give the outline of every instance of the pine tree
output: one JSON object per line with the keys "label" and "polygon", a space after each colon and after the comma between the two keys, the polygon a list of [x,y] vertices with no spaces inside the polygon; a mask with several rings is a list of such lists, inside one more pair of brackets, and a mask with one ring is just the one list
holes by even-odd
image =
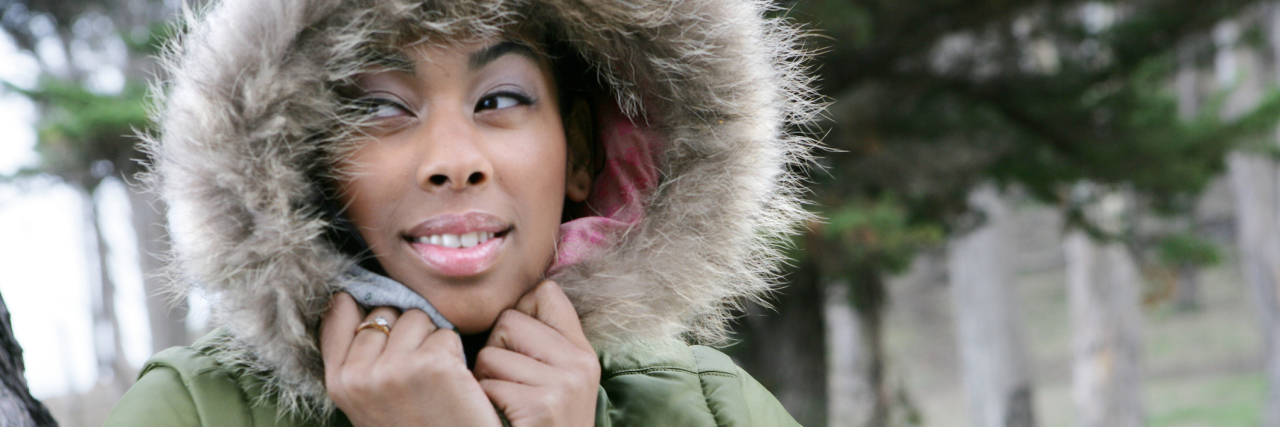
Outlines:
{"label": "pine tree", "polygon": [[[956,238],[981,223],[983,217],[966,202],[977,186],[993,181],[1000,188],[1016,186],[1043,203],[1062,207],[1071,227],[1101,242],[1129,238],[1123,229],[1112,236],[1080,214],[1089,201],[1072,199],[1072,189],[1082,184],[1131,193],[1144,212],[1184,216],[1209,180],[1223,172],[1226,153],[1255,136],[1271,131],[1280,112],[1280,97],[1269,91],[1254,108],[1224,120],[1217,102],[1207,102],[1191,113],[1180,115],[1177,95],[1170,89],[1178,69],[1178,49],[1203,38],[1220,22],[1253,11],[1257,0],[1205,2],[1193,0],[1095,1],[812,0],[783,3],[780,12],[815,29],[812,46],[823,52],[818,59],[819,89],[833,103],[819,132],[832,148],[813,175],[817,214],[830,220],[828,226],[812,226],[802,256],[821,260],[797,264],[813,268],[819,284],[847,283],[859,313],[877,319],[884,303],[883,276],[901,268],[900,257],[875,258],[863,254],[899,250],[908,261],[915,250],[929,245],[930,239],[866,239],[867,233],[826,232],[839,227],[835,218],[863,215],[887,202],[899,207],[894,231],[878,230],[877,234],[910,236],[931,229]],[[882,407],[895,393],[876,393]]]}
{"label": "pine tree", "polygon": [[[8,1],[0,1],[4,13],[3,30],[25,51],[34,53],[39,42],[61,45],[66,66],[43,63],[38,86],[23,89],[6,83],[2,90],[23,94],[38,106],[40,114],[37,145],[38,164],[4,180],[19,180],[32,175],[51,176],[81,192],[87,228],[97,239],[86,252],[96,254],[97,285],[94,289],[94,323],[111,332],[112,348],[99,349],[99,373],[111,373],[116,386],[126,386],[133,378],[133,371],[124,358],[114,304],[115,288],[107,261],[108,248],[101,232],[95,194],[104,180],[115,179],[132,185],[145,160],[137,148],[138,140],[134,135],[149,128],[145,84],[153,71],[152,56],[168,31],[161,20],[173,12],[161,1]],[[152,344],[158,349],[187,343],[184,308],[171,310],[157,272],[168,245],[162,222],[163,206],[153,195],[131,185],[127,194],[132,208],[152,330]],[[124,77],[122,88],[102,88],[102,72],[112,67]],[[124,46],[127,55],[112,64],[96,64],[92,61],[112,60],[110,52]],[[78,45],[88,49],[71,49]]]}

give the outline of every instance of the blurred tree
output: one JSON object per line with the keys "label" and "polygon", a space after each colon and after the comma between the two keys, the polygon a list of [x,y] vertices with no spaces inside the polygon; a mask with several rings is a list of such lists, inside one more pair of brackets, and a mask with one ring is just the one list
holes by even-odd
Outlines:
{"label": "blurred tree", "polygon": [[935,224],[909,224],[907,207],[892,196],[877,199],[845,201],[841,209],[833,211],[825,224],[812,224],[804,241],[805,257],[811,261],[826,286],[822,308],[826,338],[828,377],[827,421],[829,426],[883,426],[895,419],[911,420],[919,417],[911,407],[891,407],[890,402],[897,393],[886,385],[887,372],[883,340],[883,314],[887,301],[887,291],[884,287],[885,275],[904,272],[919,249],[941,243],[944,230]]}
{"label": "blurred tree", "polygon": [[[1218,112],[1219,103],[1209,102],[1181,117],[1177,97],[1169,88],[1178,69],[1177,51],[1187,40],[1202,38],[1219,23],[1253,10],[1257,0],[1227,0],[1207,3],[1195,0],[1075,1],[935,0],[905,2],[886,0],[809,0],[782,2],[783,14],[811,25],[821,36],[810,40],[821,51],[818,90],[834,101],[822,129],[834,150],[822,162],[814,188],[818,214],[836,220],[893,200],[902,230],[934,229],[950,235],[968,230],[972,211],[966,200],[980,182],[1019,186],[1041,201],[1073,211],[1070,189],[1080,182],[1130,189],[1136,202],[1164,215],[1184,215],[1209,180],[1224,170],[1224,156],[1244,139],[1270,131],[1280,113],[1280,97],[1269,91],[1254,107],[1225,120]],[[881,250],[887,240],[859,240],[858,233],[830,233],[813,226],[803,256],[820,260],[798,264],[817,269],[818,284],[846,283],[863,327],[876,327],[885,301],[882,276],[894,270],[894,260],[861,257]],[[1080,215],[1070,215],[1069,226],[1104,242],[1111,237]],[[1030,411],[1029,400],[1010,393],[979,400],[1022,399],[1004,405],[1012,411]],[[874,390],[884,390],[878,363],[866,367]],[[879,408],[888,405],[888,393],[870,393]],[[860,334],[870,349],[879,333]],[[872,417],[868,425],[880,425],[885,418]],[[852,403],[827,400],[830,408]],[[906,260],[918,245],[906,245]]]}
{"label": "blurred tree", "polygon": [[969,198],[969,204],[981,222],[975,229],[952,238],[948,247],[949,256],[948,267],[954,318],[964,385],[969,402],[971,425],[977,427],[1013,426],[1028,427],[1035,425],[1031,368],[1027,359],[1022,328],[1022,319],[1014,286],[1014,272],[1012,236],[1016,231],[1008,205],[994,184],[984,184],[974,189]]}
{"label": "blurred tree", "polygon": [[142,100],[144,91],[135,87],[116,95],[101,95],[90,92],[81,86],[50,78],[43,80],[36,90],[17,90],[37,103],[43,112],[40,122],[36,149],[40,162],[36,169],[19,172],[26,174],[40,173],[54,175],[81,193],[87,227],[94,235],[91,252],[95,254],[99,285],[94,293],[94,322],[99,330],[110,334],[109,340],[97,343],[110,343],[108,348],[98,348],[100,374],[113,373],[115,383],[126,385],[135,375],[125,358],[115,310],[115,288],[108,259],[109,251],[100,221],[99,206],[94,194],[104,180],[117,176],[117,165],[124,166],[124,171],[135,170],[133,130],[147,125],[146,114]]}
{"label": "blurred tree", "polygon": [[[36,88],[5,87],[35,100],[41,112],[36,151],[40,158],[37,167],[20,171],[18,175],[51,174],[82,193],[86,212],[86,224],[96,237],[90,252],[96,253],[99,286],[95,290],[94,320],[100,331],[108,331],[112,348],[99,349],[100,372],[114,372],[116,385],[125,386],[133,379],[132,371],[124,360],[116,321],[113,284],[107,260],[108,249],[100,229],[95,192],[105,179],[117,179],[129,184],[141,167],[142,154],[136,150],[135,132],[148,129],[144,83],[152,71],[151,58],[165,33],[161,20],[173,12],[162,0],[28,1],[0,0],[3,30],[23,49],[39,58],[43,73]],[[186,343],[185,305],[179,304],[172,310],[167,307],[158,272],[168,245],[162,222],[164,208],[153,195],[131,184],[128,193],[134,222],[152,332],[153,350]]]}
{"label": "blurred tree", "polygon": [[1064,245],[1069,265],[1068,274],[1071,320],[1073,327],[1073,391],[1076,426],[1144,426],[1145,422],[1141,388],[1141,339],[1139,303],[1139,274],[1128,250],[1123,243],[1098,241],[1082,231],[1076,230],[1069,234]]}
{"label": "blurred tree", "polygon": [[1203,267],[1214,266],[1220,262],[1221,255],[1216,245],[1193,232],[1186,232],[1168,236],[1163,239],[1157,248],[1158,254],[1161,264],[1173,270],[1174,275],[1173,295],[1175,306],[1178,310],[1187,311],[1198,309],[1200,304],[1199,297],[1198,270]]}
{"label": "blurred tree", "polygon": [[[1280,162],[1276,159],[1280,151],[1275,136],[1271,135],[1229,155],[1228,159],[1230,183],[1236,200],[1237,242],[1240,251],[1242,272],[1254,298],[1264,343],[1263,353],[1267,368],[1269,389],[1261,425],[1271,427],[1280,426],[1280,302],[1277,298],[1280,293],[1280,204]],[[1230,90],[1222,112],[1225,117],[1236,117],[1246,113],[1261,102],[1261,88],[1273,81],[1278,72],[1277,65],[1280,57],[1280,5],[1270,2],[1255,14],[1220,24],[1213,33],[1211,45],[1216,48],[1213,58],[1213,71],[1209,73],[1216,88]]]}
{"label": "blurred tree", "polygon": [[1131,247],[1120,237],[1133,232],[1133,198],[1124,191],[1082,183],[1073,188],[1073,214],[1095,226],[1091,229],[1077,228],[1068,231],[1063,247],[1067,265],[1068,304],[1072,329],[1072,385],[1076,425],[1088,427],[1096,426],[1137,427],[1145,425],[1145,411],[1142,396],[1142,347],[1140,298],[1142,279]]}

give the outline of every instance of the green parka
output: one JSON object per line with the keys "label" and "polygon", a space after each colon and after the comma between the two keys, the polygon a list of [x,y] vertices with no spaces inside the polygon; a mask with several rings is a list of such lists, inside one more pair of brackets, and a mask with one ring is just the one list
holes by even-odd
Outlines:
{"label": "green parka", "polygon": [[721,343],[730,314],[743,299],[757,299],[770,291],[786,238],[805,218],[796,171],[803,169],[815,142],[789,131],[808,122],[817,112],[805,72],[798,32],[763,0],[215,0],[204,10],[190,12],[162,59],[165,66],[155,117],[159,131],[146,139],[153,163],[147,180],[166,202],[173,249],[170,275],[177,291],[203,293],[211,300],[220,331],[189,348],[170,349],[157,354],[111,416],[113,425],[253,424],[328,419],[338,415],[325,390],[317,337],[321,315],[355,260],[331,238],[336,221],[325,186],[368,110],[353,107],[338,91],[362,71],[387,66],[405,45],[471,38],[491,38],[512,30],[541,35],[566,49],[555,61],[576,59],[587,74],[578,78],[600,84],[594,124],[604,160],[581,217],[562,224],[555,262],[545,275],[564,288],[603,364],[599,422],[632,425],[773,425],[793,423],[772,396],[721,353],[696,345]]}
{"label": "green parka", "polygon": [[[635,346],[625,351],[601,354],[602,375],[597,402],[596,426],[791,426],[798,425],[772,395],[722,353],[704,346],[689,346],[675,342],[668,342],[661,348]],[[283,427],[321,425],[336,427],[350,425],[339,411],[326,419],[299,420],[295,414],[282,416],[274,400],[264,395],[264,380],[243,370],[221,365],[217,360],[217,340],[226,339],[226,331],[219,330],[189,347],[175,347],[157,354],[145,365],[137,383],[124,396],[110,416],[106,426],[236,426]]]}

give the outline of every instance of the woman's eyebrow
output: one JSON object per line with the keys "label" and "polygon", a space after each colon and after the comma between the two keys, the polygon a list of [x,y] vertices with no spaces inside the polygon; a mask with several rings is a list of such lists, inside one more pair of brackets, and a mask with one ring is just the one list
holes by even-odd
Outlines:
{"label": "woman's eyebrow", "polygon": [[492,45],[472,53],[469,57],[469,69],[473,71],[483,67],[504,55],[512,53],[524,56],[536,62],[542,59],[531,46],[520,42],[508,40]]}

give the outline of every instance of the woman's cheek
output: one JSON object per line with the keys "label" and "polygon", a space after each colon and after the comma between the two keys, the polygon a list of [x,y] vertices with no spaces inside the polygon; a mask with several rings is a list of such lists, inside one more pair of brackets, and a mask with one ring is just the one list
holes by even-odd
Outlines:
{"label": "woman's cheek", "polygon": [[529,120],[530,113],[530,108],[525,106],[519,106],[497,110],[489,110],[478,113],[477,120],[484,125],[499,131],[518,131],[525,127]]}

